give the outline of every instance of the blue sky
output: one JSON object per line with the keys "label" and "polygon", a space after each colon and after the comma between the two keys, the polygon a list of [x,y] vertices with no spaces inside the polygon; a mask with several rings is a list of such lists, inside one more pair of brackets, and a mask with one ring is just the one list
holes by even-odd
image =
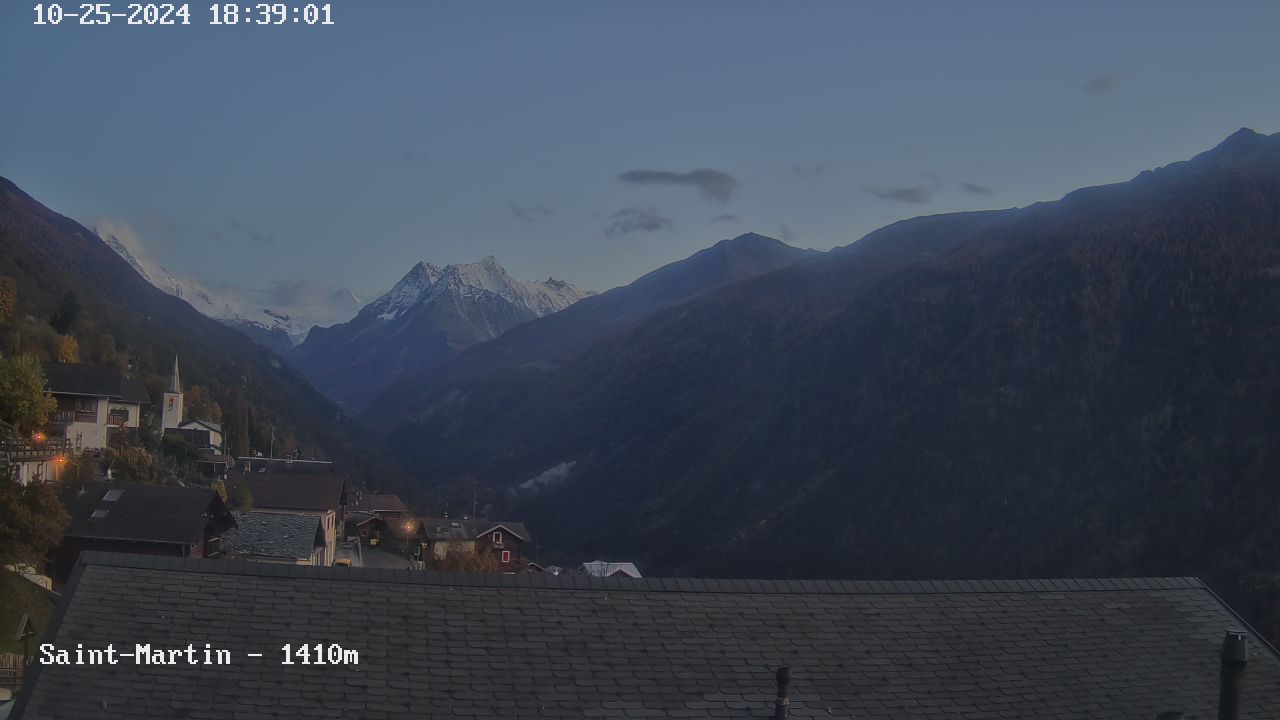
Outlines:
{"label": "blue sky", "polygon": [[620,2],[394,2],[339,0],[333,27],[212,27],[207,4],[194,3],[191,27],[33,27],[33,3],[5,2],[0,10],[0,172],[56,210],[82,220],[111,218],[132,226],[152,256],[173,270],[253,287],[301,278],[366,294],[390,286],[419,258],[444,265],[494,254],[518,278],[557,276],[589,289],[604,290],[718,240],[750,230],[820,249],[844,244],[895,219],[946,211],[1017,206],[1058,197],[1078,186],[1118,181],[1207,149],[1241,126],[1280,131],[1280,98],[1273,73],[1280,64],[1280,3],[1102,3]]}

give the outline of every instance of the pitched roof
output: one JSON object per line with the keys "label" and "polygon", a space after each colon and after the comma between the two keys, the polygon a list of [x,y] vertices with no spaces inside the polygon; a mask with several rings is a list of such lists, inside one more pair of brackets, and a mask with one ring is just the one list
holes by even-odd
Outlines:
{"label": "pitched roof", "polygon": [[357,494],[353,502],[348,506],[349,510],[365,512],[388,512],[409,513],[410,509],[397,495],[391,494],[362,493]]}
{"label": "pitched roof", "polygon": [[222,432],[220,424],[207,420],[195,418],[187,420],[179,425],[180,428],[186,428],[191,425],[198,425],[211,431],[220,433]]}
{"label": "pitched roof", "polygon": [[46,380],[46,384],[52,394],[105,397],[129,403],[146,404],[151,401],[142,380],[124,378],[117,367],[74,363],[41,363]]}
{"label": "pitched roof", "polygon": [[225,553],[235,553],[247,558],[265,558],[291,560],[308,559],[317,547],[322,547],[326,544],[319,516],[250,511],[234,513],[237,526],[222,535],[222,548]]}
{"label": "pitched roof", "polygon": [[[225,648],[233,653],[232,665],[36,665],[21,696],[18,718],[207,718],[270,713],[283,720],[332,714],[376,718],[487,717],[771,717],[776,667],[790,666],[792,717],[1080,718],[1151,718],[1168,709],[1211,718],[1216,708],[1221,637],[1242,621],[1195,579],[889,582],[630,580],[538,574],[486,575],[292,566],[92,553],[86,555],[44,640],[61,645],[126,646],[146,641]],[[1280,656],[1249,630],[1251,652],[1243,697],[1243,717],[1280,717]],[[278,648],[285,643],[320,642],[359,651],[359,667],[281,666]]]}
{"label": "pitched roof", "polygon": [[216,525],[219,530],[229,524],[229,514],[220,497],[210,489],[130,484],[93,482],[68,485],[64,490],[63,499],[72,520],[63,534],[69,538],[114,540],[188,545],[202,541],[211,509],[218,518]]}
{"label": "pitched roof", "polygon": [[632,578],[641,578],[642,576],[636,565],[630,562],[589,561],[582,564],[581,570],[589,575],[600,577],[609,577],[620,574]]}
{"label": "pitched roof", "polygon": [[273,472],[253,472],[245,473],[234,471],[229,474],[227,481],[229,497],[235,497],[241,484],[246,485],[252,495],[254,508],[315,511],[326,510],[338,510],[343,503],[346,478],[338,475],[301,475]]}
{"label": "pitched roof", "polygon": [[242,471],[257,472],[264,470],[274,473],[283,474],[329,475],[334,473],[333,463],[329,461],[317,460],[306,460],[285,458],[240,456],[236,458],[237,469]]}

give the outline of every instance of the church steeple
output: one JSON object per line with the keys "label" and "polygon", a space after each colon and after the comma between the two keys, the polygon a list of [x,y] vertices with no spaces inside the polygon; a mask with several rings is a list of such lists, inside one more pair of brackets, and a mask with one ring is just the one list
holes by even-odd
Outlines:
{"label": "church steeple", "polygon": [[176,428],[180,426],[183,420],[184,409],[182,384],[181,383],[177,356],[175,355],[168,386],[164,394],[162,409],[162,429]]}
{"label": "church steeple", "polygon": [[183,393],[179,372],[178,356],[175,354],[167,392],[180,394]]}

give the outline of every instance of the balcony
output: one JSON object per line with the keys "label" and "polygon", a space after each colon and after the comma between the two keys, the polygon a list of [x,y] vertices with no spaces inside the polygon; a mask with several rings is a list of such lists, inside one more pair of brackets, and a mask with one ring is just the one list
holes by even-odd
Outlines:
{"label": "balcony", "polygon": [[59,455],[69,455],[71,451],[71,444],[68,438],[62,437],[48,437],[38,441],[31,439],[8,436],[0,436],[0,454],[7,458],[11,462],[49,459]]}
{"label": "balcony", "polygon": [[97,410],[88,411],[64,409],[59,409],[52,412],[49,417],[49,421],[54,424],[65,425],[73,423],[97,423]]}

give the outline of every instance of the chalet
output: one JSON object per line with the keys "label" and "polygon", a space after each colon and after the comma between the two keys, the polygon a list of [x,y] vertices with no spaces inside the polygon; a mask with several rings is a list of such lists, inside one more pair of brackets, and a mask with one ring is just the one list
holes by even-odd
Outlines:
{"label": "chalet", "polygon": [[446,518],[425,518],[421,521],[425,548],[435,558],[442,559],[453,553],[493,554],[499,563],[515,568],[524,566],[525,547],[533,540],[523,523],[510,521],[497,521],[480,518],[473,518],[457,520]]}
{"label": "chalet", "polygon": [[[596,578],[581,575],[424,573],[416,571],[326,568],[92,553],[84,557],[43,640],[58,647],[131,647],[140,642],[227,649],[233,663],[35,665],[18,697],[13,720],[66,718],[229,717],[265,715],[281,720],[321,717],[436,718],[713,718],[1097,718],[1218,717],[1220,696],[1244,718],[1280,718],[1280,655],[1201,582],[1193,578],[874,582]],[[319,668],[281,664],[280,645],[322,641],[326,661],[346,664]]]}
{"label": "chalet", "polygon": [[222,538],[223,556],[229,559],[240,559],[253,561],[305,565],[324,565],[326,539],[320,518],[313,515],[299,515],[271,512],[250,511],[233,513],[236,523],[235,527],[227,531]]}
{"label": "chalet", "polygon": [[199,558],[215,556],[220,552],[220,537],[236,523],[222,499],[210,489],[93,482],[66,486],[63,491],[63,502],[72,518],[54,555],[55,577],[60,583],[66,581],[80,554],[89,550]]}
{"label": "chalet", "polygon": [[237,467],[227,477],[228,496],[234,503],[240,495],[242,489],[247,490],[252,499],[252,509],[258,511],[313,516],[319,518],[324,532],[325,548],[322,565],[331,565],[335,557],[338,529],[343,527],[346,501],[346,478],[333,472],[332,463],[323,461],[308,461],[277,458],[252,458],[245,457],[237,459]]}
{"label": "chalet", "polygon": [[176,429],[180,430],[201,432],[205,433],[206,443],[203,447],[212,450],[214,454],[221,454],[223,450],[223,432],[220,424],[208,420],[198,419],[190,419],[180,424]]}
{"label": "chalet", "polygon": [[37,433],[31,436],[18,436],[6,423],[0,422],[0,473],[13,472],[19,484],[26,485],[37,482],[59,482],[71,450],[70,442],[65,438]]}
{"label": "chalet", "polygon": [[373,514],[383,518],[389,521],[407,518],[412,514],[410,508],[397,496],[393,494],[381,494],[361,491],[356,493],[351,503],[346,510],[350,512],[363,512]]}
{"label": "chalet", "polygon": [[66,438],[75,455],[85,450],[97,450],[109,446],[116,433],[138,429],[143,407],[150,403],[147,391],[141,380],[124,378],[115,366],[102,366],[66,363],[44,363],[43,368],[48,390],[58,403],[50,418],[51,434]]}

